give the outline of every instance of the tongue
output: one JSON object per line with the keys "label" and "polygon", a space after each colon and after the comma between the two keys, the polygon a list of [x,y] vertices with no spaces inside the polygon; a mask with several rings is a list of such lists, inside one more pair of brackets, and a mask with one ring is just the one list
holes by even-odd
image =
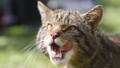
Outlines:
{"label": "tongue", "polygon": [[60,47],[54,43],[53,45],[52,43],[52,56],[55,57],[62,57],[62,55],[61,51],[62,51],[66,52],[72,49],[72,42],[67,42],[61,47]]}
{"label": "tongue", "polygon": [[60,49],[64,51],[68,51],[72,49],[72,42],[66,42]]}
{"label": "tongue", "polygon": [[52,56],[55,57],[61,57],[62,56],[61,51],[59,46],[57,46],[54,42],[52,45]]}

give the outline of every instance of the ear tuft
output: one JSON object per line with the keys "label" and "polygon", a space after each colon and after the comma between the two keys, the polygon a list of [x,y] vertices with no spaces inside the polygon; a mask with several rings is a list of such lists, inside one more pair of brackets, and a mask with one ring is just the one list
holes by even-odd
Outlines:
{"label": "ear tuft", "polygon": [[40,1],[39,0],[37,6],[38,4],[38,9],[40,13],[42,18],[48,17],[46,16],[50,13],[51,9],[50,9],[46,6]]}
{"label": "ear tuft", "polygon": [[49,9],[47,6],[46,6],[40,1],[38,1],[38,8],[40,12],[40,13],[44,13],[50,10]]}
{"label": "ear tuft", "polygon": [[89,11],[83,14],[82,16],[87,22],[91,27],[93,29],[97,28],[97,26],[98,26],[103,14],[103,7],[100,5],[98,5],[96,6]]}

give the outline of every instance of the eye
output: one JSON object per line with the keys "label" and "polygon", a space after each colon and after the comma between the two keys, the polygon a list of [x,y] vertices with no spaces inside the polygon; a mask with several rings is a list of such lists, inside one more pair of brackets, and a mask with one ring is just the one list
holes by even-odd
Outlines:
{"label": "eye", "polygon": [[46,30],[51,28],[52,26],[53,28],[53,25],[49,23],[42,26],[42,28]]}
{"label": "eye", "polygon": [[66,28],[68,26],[64,24],[60,26],[62,27],[60,28]]}
{"label": "eye", "polygon": [[53,25],[49,23],[47,24],[48,28],[53,26]]}
{"label": "eye", "polygon": [[77,27],[74,25],[72,25],[68,27],[68,30],[76,30]]}
{"label": "eye", "polygon": [[64,31],[69,27],[65,24],[61,25],[62,30]]}
{"label": "eye", "polygon": [[74,25],[70,25],[72,26],[67,26],[63,28],[62,27],[63,32],[69,31],[73,31],[77,29],[78,28]]}
{"label": "eye", "polygon": [[49,30],[54,26],[52,24],[48,23],[47,25],[47,29]]}

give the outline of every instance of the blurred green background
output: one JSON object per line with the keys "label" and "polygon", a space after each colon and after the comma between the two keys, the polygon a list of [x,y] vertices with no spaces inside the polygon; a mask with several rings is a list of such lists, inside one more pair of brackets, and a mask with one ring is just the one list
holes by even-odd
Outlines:
{"label": "blurred green background", "polygon": [[[40,54],[35,47],[35,38],[38,30],[40,26],[40,23],[37,22],[41,22],[38,19],[40,18],[39,15],[35,14],[38,16],[37,20],[35,19],[33,19],[35,16],[34,14],[32,18],[28,18],[29,21],[21,21],[23,22],[27,22],[31,23],[32,22],[36,24],[35,25],[31,24],[19,24],[21,23],[20,21],[22,20],[17,20],[18,24],[6,25],[8,26],[2,25],[0,27],[0,68],[49,68],[57,68],[56,66],[52,65],[49,61],[45,56]],[[95,0],[93,0],[98,2],[96,3],[102,4],[104,7],[104,15],[102,19],[101,23],[99,27],[105,31],[111,34],[114,33],[120,33],[120,4],[120,0]],[[0,2],[0,4],[2,4],[2,0]],[[28,13],[28,15],[27,17],[30,15]],[[29,20],[32,19],[32,20],[33,21]],[[0,21],[1,23],[1,19]]]}

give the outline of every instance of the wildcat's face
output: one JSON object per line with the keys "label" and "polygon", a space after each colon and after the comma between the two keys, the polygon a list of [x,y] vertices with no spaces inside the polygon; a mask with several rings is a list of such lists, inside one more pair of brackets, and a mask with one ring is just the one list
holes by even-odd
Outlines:
{"label": "wildcat's face", "polygon": [[[98,21],[100,20],[101,16],[101,6],[99,6],[93,9],[89,12],[86,14],[80,14],[80,12],[76,11],[70,11],[56,10],[52,10],[43,5],[40,1],[38,4],[38,7],[41,14],[42,20],[42,25],[38,33],[37,38],[37,42],[39,43],[38,47],[42,53],[43,52],[45,55],[46,53],[48,54],[50,59],[53,64],[59,65],[63,65],[67,63],[69,62],[67,61],[71,61],[70,60],[75,54],[76,49],[77,51],[77,46],[78,46],[80,42],[77,42],[78,38],[80,40],[84,37],[82,31],[87,30],[87,31],[92,30],[90,31],[91,33],[93,29],[98,25]],[[94,17],[89,17],[92,16]]]}
{"label": "wildcat's face", "polygon": [[[73,48],[74,48],[74,46],[76,46],[77,45],[75,41],[77,41],[75,40],[75,37],[79,37],[80,35],[78,26],[75,23],[72,19],[69,20],[69,16],[72,16],[68,13],[68,15],[64,15],[65,12],[64,13],[62,12],[62,13],[56,13],[56,14],[50,16],[54,16],[52,18],[47,19],[46,21],[43,21],[43,23],[41,29],[43,29],[44,31],[46,31],[46,34],[43,41],[44,41],[44,45],[46,48],[49,55],[50,59],[52,61],[53,64],[62,65],[66,63],[69,61],[69,59],[72,57],[73,54],[75,54],[73,53],[74,52],[74,49]],[[63,17],[63,18],[61,18],[61,20],[59,20],[59,17],[58,18],[56,17],[58,14],[60,17]],[[65,22],[65,19],[67,17],[66,22]],[[69,20],[69,24],[67,20]],[[56,20],[53,19],[54,17]],[[52,19],[51,21],[50,19]],[[76,20],[76,21],[78,21]],[[73,16],[74,17],[74,16]],[[48,21],[48,22],[47,22]]]}

